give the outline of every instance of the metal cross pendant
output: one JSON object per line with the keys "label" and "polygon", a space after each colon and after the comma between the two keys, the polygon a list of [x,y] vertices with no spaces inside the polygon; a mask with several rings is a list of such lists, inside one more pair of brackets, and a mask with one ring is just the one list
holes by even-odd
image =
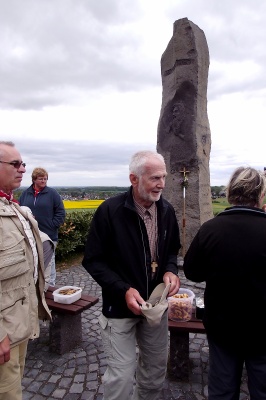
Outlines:
{"label": "metal cross pendant", "polygon": [[157,262],[153,261],[151,265],[152,271],[152,273],[155,273],[156,271],[156,269],[158,266]]}

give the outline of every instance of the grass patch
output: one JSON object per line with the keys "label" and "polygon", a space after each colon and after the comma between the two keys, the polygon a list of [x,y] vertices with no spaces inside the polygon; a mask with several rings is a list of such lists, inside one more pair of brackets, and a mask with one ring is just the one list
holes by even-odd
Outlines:
{"label": "grass patch", "polygon": [[220,212],[224,210],[226,208],[230,206],[226,199],[227,198],[218,198],[212,201],[213,212],[215,216],[216,215]]}

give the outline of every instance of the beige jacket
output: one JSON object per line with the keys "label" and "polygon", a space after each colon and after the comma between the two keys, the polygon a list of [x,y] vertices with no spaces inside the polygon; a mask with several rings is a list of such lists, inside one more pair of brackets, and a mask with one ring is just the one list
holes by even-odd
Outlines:
{"label": "beige jacket", "polygon": [[[45,283],[44,276],[43,249],[38,227],[36,220],[14,203],[10,204],[5,198],[0,198],[0,342],[8,335],[11,343],[11,347],[27,339],[33,339],[39,337],[39,323],[38,318],[43,319],[51,319],[51,314],[46,303],[44,295],[44,289]],[[35,285],[33,276],[34,270],[34,264],[32,250],[30,245],[27,239],[21,223],[15,212],[13,207],[16,207],[20,212],[30,223],[36,243],[38,255],[38,279]]]}

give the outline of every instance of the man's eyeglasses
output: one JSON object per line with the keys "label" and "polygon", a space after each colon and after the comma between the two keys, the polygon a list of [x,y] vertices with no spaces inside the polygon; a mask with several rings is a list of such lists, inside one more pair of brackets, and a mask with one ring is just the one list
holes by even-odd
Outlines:
{"label": "man's eyeglasses", "polygon": [[21,165],[25,168],[26,167],[26,163],[25,163],[21,161],[12,161],[10,162],[0,161],[0,163],[4,163],[9,164],[14,166],[14,168],[18,169],[22,166]]}

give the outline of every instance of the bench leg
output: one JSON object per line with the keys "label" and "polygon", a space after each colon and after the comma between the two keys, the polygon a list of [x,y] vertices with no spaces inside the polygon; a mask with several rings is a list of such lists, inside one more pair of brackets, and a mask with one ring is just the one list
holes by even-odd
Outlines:
{"label": "bench leg", "polygon": [[168,361],[168,375],[170,379],[179,380],[185,380],[189,378],[189,332],[181,332],[173,330],[170,330],[170,351]]}
{"label": "bench leg", "polygon": [[82,339],[82,333],[81,314],[73,315],[69,315],[59,314],[53,313],[53,320],[50,324],[49,333],[50,344],[49,349],[51,351],[59,354],[63,354],[70,351],[80,343]]}

